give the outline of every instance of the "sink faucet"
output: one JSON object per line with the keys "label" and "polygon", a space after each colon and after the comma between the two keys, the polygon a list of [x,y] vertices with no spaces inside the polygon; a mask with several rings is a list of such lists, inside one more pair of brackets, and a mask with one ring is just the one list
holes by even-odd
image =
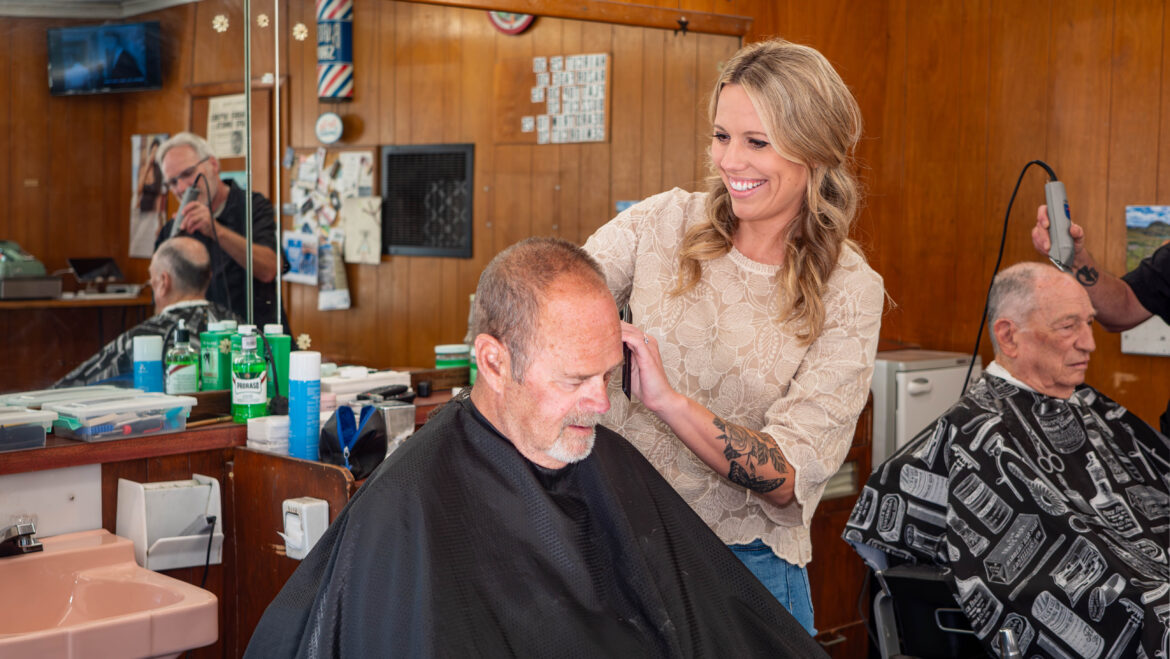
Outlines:
{"label": "sink faucet", "polygon": [[31,522],[22,522],[3,528],[0,532],[0,556],[5,556],[25,554],[44,550],[42,544],[35,537],[35,525]]}

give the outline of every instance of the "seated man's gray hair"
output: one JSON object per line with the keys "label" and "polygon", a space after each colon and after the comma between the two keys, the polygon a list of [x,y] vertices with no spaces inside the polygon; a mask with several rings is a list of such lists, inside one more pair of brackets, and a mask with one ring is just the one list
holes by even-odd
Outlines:
{"label": "seated man's gray hair", "polygon": [[161,269],[171,274],[173,283],[176,290],[186,294],[204,294],[209,286],[211,275],[210,260],[206,248],[195,239],[183,236],[179,236],[163,242],[155,254],[156,261]]}
{"label": "seated man's gray hair", "polygon": [[504,250],[489,263],[479,278],[473,313],[472,341],[477,334],[489,334],[504,343],[510,353],[513,379],[521,382],[530,358],[545,290],[562,275],[573,275],[596,282],[597,286],[608,293],[604,276],[597,262],[579,246],[559,238],[536,237],[524,240]]}
{"label": "seated man's gray hair", "polygon": [[997,320],[1004,318],[1017,323],[1023,322],[1034,306],[1034,293],[1037,281],[1044,275],[1057,273],[1050,265],[1037,262],[1021,262],[1007,268],[996,275],[989,293],[987,324],[993,346],[997,352],[999,348],[995,335],[994,325]]}

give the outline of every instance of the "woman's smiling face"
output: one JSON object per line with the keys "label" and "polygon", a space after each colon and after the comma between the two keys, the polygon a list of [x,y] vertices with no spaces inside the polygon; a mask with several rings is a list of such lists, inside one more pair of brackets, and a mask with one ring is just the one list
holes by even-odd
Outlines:
{"label": "woman's smiling face", "polygon": [[731,197],[733,212],[741,222],[775,222],[785,228],[799,213],[804,203],[809,173],[807,168],[782,156],[771,143],[766,130],[745,90],[740,85],[728,83],[720,90],[713,130],[711,157]]}

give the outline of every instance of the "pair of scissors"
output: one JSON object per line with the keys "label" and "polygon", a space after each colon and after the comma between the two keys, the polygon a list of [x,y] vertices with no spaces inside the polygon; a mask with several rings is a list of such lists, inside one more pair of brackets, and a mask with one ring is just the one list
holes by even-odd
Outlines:
{"label": "pair of scissors", "polygon": [[1032,443],[1037,453],[1036,461],[1042,471],[1049,474],[1057,472],[1063,473],[1065,469],[1063,459],[1048,448],[1032,428],[1013,401],[1009,398],[1004,398],[1005,402],[1010,406]]}

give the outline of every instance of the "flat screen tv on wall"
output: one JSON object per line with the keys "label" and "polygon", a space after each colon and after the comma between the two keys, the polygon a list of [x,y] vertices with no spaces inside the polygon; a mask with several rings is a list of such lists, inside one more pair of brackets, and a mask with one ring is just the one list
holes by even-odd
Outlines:
{"label": "flat screen tv on wall", "polygon": [[48,47],[48,73],[50,94],[57,95],[95,94],[160,89],[162,84],[159,41],[160,27],[157,21],[149,22],[51,28],[47,31]]}

